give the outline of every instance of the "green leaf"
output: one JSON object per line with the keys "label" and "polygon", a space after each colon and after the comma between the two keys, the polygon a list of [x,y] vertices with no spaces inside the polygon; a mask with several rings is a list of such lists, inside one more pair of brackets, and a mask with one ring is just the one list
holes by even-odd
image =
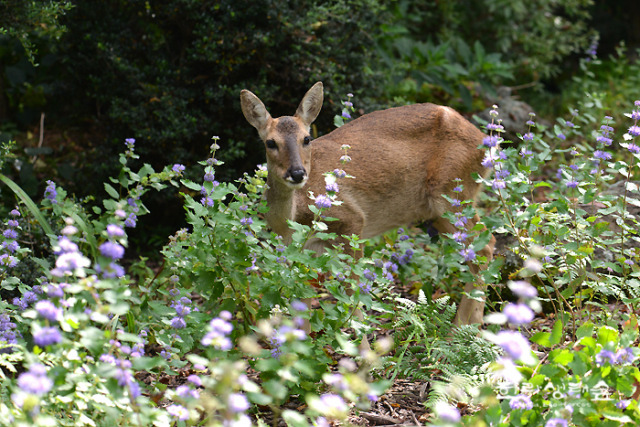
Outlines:
{"label": "green leaf", "polygon": [[588,322],[588,323],[583,324],[577,329],[576,334],[577,339],[579,340],[584,337],[588,336],[592,336],[594,328],[594,326],[592,323]]}
{"label": "green leaf", "polygon": [[563,325],[561,320],[557,320],[552,329],[552,331],[550,337],[550,342],[552,346],[560,343],[562,339],[563,335]]}
{"label": "green leaf", "polygon": [[273,399],[269,396],[261,393],[247,392],[247,396],[250,401],[258,405],[262,405],[264,406],[269,405],[273,403]]}
{"label": "green leaf", "polygon": [[34,217],[38,222],[46,234],[51,238],[55,236],[53,231],[44,217],[36,205],[30,197],[13,181],[7,177],[0,173],[0,181],[4,182],[18,197],[25,205],[29,210]]}
{"label": "green leaf", "polygon": [[529,339],[533,342],[537,344],[547,348],[552,346],[551,341],[551,334],[548,332],[539,332],[535,334]]}
{"label": "green leaf", "polygon": [[558,363],[564,366],[568,365],[569,363],[573,361],[574,357],[574,354],[570,351],[566,349],[563,349],[558,352],[552,355],[552,361],[556,363]]}
{"label": "green leaf", "polygon": [[278,381],[274,380],[267,380],[263,385],[263,387],[267,393],[276,399],[281,401],[286,398],[288,389],[283,384]]}
{"label": "green leaf", "polygon": [[300,413],[296,411],[290,410],[286,410],[282,412],[282,417],[288,426],[295,427],[307,427],[309,424],[306,417]]}
{"label": "green leaf", "polygon": [[600,345],[605,346],[610,343],[617,343],[619,334],[618,331],[608,326],[601,326],[598,331],[598,337],[597,341]]}
{"label": "green leaf", "polygon": [[116,190],[109,184],[108,183],[104,183],[104,186],[105,190],[109,196],[110,196],[114,199],[118,200],[120,197],[120,196]]}

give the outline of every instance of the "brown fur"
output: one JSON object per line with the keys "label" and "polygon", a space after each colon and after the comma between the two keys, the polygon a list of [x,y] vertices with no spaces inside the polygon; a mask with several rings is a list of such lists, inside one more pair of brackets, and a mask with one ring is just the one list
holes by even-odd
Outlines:
{"label": "brown fur", "polygon": [[[322,104],[322,83],[317,83],[305,95],[295,115],[272,119],[259,99],[249,91],[242,91],[241,98],[243,111],[247,119],[258,131],[263,141],[271,140],[277,144],[278,149],[266,148],[268,173],[266,197],[270,209],[266,219],[272,229],[288,240],[292,234],[286,223],[288,219],[309,225],[313,217],[308,208],[310,190],[316,195],[325,193],[324,173],[340,167],[356,179],[340,179],[338,198],[344,204],[330,208],[328,215],[340,220],[328,223],[329,230],[338,234],[357,234],[364,238],[370,238],[397,227],[433,219],[436,228],[443,233],[455,232],[453,225],[440,217],[444,212],[454,210],[441,194],[454,197],[455,178],[461,178],[464,189],[458,198],[475,200],[481,186],[471,177],[474,173],[485,176],[488,171],[480,165],[485,153],[478,148],[484,136],[479,130],[451,108],[430,104],[418,104],[388,109],[367,114],[313,141],[307,147],[302,143],[309,134],[309,127],[319,112]],[[483,302],[463,297],[456,318],[456,323],[482,323]],[[303,166],[306,180],[295,184],[290,177],[293,164]],[[340,165],[343,144],[349,144],[348,155],[353,159],[348,164]],[[489,260],[492,256],[494,239],[482,252]],[[465,287],[466,293],[474,290],[475,286],[472,282]],[[310,242],[309,246],[321,247],[325,242]],[[471,229],[477,220],[477,216],[466,224]],[[472,271],[477,274],[477,266],[471,265]]]}

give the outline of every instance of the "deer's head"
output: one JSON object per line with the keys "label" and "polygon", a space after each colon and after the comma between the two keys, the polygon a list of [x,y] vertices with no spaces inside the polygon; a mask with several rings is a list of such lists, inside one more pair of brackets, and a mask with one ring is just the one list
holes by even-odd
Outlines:
{"label": "deer's head", "polygon": [[285,116],[273,119],[261,100],[254,94],[247,90],[242,90],[240,98],[243,114],[251,125],[256,128],[265,145],[267,160],[267,168],[272,179],[279,180],[292,189],[303,188],[309,176],[311,164],[311,145],[310,126],[319,114],[323,101],[323,84],[319,81],[306,93],[293,116]]}

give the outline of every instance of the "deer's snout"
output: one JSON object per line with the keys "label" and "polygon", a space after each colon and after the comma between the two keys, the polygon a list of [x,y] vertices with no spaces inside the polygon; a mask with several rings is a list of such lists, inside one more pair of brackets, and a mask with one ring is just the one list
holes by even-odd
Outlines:
{"label": "deer's snout", "polygon": [[302,167],[298,167],[296,168],[290,168],[287,173],[293,182],[297,184],[302,182],[306,176],[306,170]]}

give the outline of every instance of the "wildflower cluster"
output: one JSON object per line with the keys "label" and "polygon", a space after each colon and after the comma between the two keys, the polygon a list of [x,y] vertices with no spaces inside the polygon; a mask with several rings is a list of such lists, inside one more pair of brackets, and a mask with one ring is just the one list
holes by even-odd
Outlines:
{"label": "wildflower cluster", "polygon": [[597,147],[593,154],[592,159],[593,169],[591,169],[590,174],[599,177],[602,171],[603,167],[602,163],[612,159],[612,154],[605,149],[612,144],[611,134],[614,132],[614,128],[610,125],[613,119],[609,116],[605,116],[599,132],[596,138]]}
{"label": "wildflower cluster", "polygon": [[[131,346],[122,343],[117,339],[113,339],[109,341],[110,347],[109,351],[103,354],[99,357],[99,361],[111,367],[110,374],[117,382],[118,386],[127,390],[131,399],[135,399],[141,395],[141,389],[139,383],[135,380],[132,369],[132,360],[137,359],[144,356],[144,347],[146,342],[147,330],[142,330],[139,335],[140,341]],[[116,333],[121,336],[125,332],[120,330]]]}
{"label": "wildflower cluster", "polygon": [[11,399],[17,407],[32,415],[36,415],[39,411],[39,399],[53,388],[53,382],[48,376],[46,367],[39,363],[35,363],[30,366],[28,371],[21,373],[18,377],[17,384],[19,389],[11,395]]}
{"label": "wildflower cluster", "polygon": [[462,202],[459,198],[459,196],[463,191],[463,185],[460,183],[462,179],[456,178],[455,180],[456,184],[452,192],[457,196],[449,201],[456,211],[454,214],[453,224],[459,230],[454,233],[452,237],[456,243],[463,247],[458,252],[465,262],[471,262],[476,259],[476,254],[471,244],[468,244],[467,240],[469,236],[465,231],[469,220],[465,213],[461,210]]}
{"label": "wildflower cluster", "polygon": [[398,240],[394,245],[393,251],[390,255],[390,258],[393,265],[389,265],[386,269],[388,272],[395,273],[397,270],[397,266],[402,266],[408,264],[412,260],[414,253],[413,246],[413,242],[410,241],[409,235],[405,234],[405,230],[401,228],[397,230],[399,235]]}
{"label": "wildflower cluster", "polygon": [[218,316],[210,321],[207,333],[204,336],[201,341],[202,345],[207,346],[211,346],[220,350],[227,351],[232,348],[232,343],[229,336],[233,330],[233,326],[230,322],[232,316],[230,312],[223,310]]}
{"label": "wildflower cluster", "polygon": [[285,323],[274,327],[267,327],[265,323],[262,324],[263,332],[266,332],[268,342],[271,348],[271,354],[274,359],[279,359],[283,353],[283,349],[282,348],[284,344],[299,341],[304,341],[307,337],[306,332],[301,328],[303,324],[302,319],[298,320],[294,319],[294,324],[289,324]]}
{"label": "wildflower cluster", "polygon": [[520,151],[520,156],[524,159],[528,159],[532,157],[533,153],[531,149],[531,145],[534,139],[534,134],[531,129],[536,126],[534,119],[536,115],[532,111],[529,114],[529,120],[527,120],[526,124],[528,128],[527,132],[523,135],[522,134],[522,139],[524,143]]}
{"label": "wildflower cluster", "polygon": [[135,148],[135,142],[136,142],[135,138],[126,138],[125,141],[125,145],[126,149],[125,153],[125,157],[130,158],[137,158],[137,157],[134,152]]}
{"label": "wildflower cluster", "polygon": [[16,255],[20,247],[17,241],[19,224],[18,219],[21,215],[17,209],[14,209],[10,211],[11,218],[6,223],[6,227],[2,232],[2,242],[0,245],[0,278],[3,272],[10,268],[16,267],[20,261]]}
{"label": "wildflower cluster", "polygon": [[15,330],[17,325],[13,322],[8,314],[2,313],[0,316],[0,353],[11,353],[13,348],[10,344],[17,344],[18,332]]}
{"label": "wildflower cluster", "polygon": [[335,127],[339,127],[343,125],[352,119],[352,113],[355,112],[355,108],[353,104],[352,99],[354,95],[348,92],[347,96],[347,100],[342,102],[343,107],[340,115],[336,115],[334,118],[334,123]]}
{"label": "wildflower cluster", "polygon": [[99,248],[100,253],[104,259],[100,262],[96,264],[95,268],[98,273],[102,273],[102,277],[106,279],[113,278],[118,278],[124,276],[125,272],[122,266],[118,264],[118,260],[122,259],[124,255],[125,249],[121,243],[126,243],[126,234],[123,228],[119,225],[115,223],[111,223],[106,226],[107,240],[100,245]]}
{"label": "wildflower cluster", "polygon": [[215,152],[220,148],[217,142],[220,138],[217,136],[212,136],[213,142],[211,146],[211,156],[201,165],[205,166],[205,173],[203,177],[203,183],[200,190],[201,198],[200,203],[207,207],[214,207],[214,199],[212,194],[215,188],[219,186],[219,182],[215,180],[215,167],[222,163],[215,158]]}
{"label": "wildflower cluster", "polygon": [[[320,194],[312,198],[316,208],[322,211],[328,209],[333,205],[337,205],[341,203],[336,199],[340,190],[337,180],[342,178],[349,177],[343,169],[335,169],[334,171],[325,174],[325,194]],[[344,145],[341,147],[344,152],[340,159],[341,164],[348,164],[351,160],[347,153],[350,146]]]}
{"label": "wildflower cluster", "polygon": [[490,134],[483,138],[482,145],[488,149],[482,162],[483,167],[494,170],[494,178],[491,185],[494,190],[500,190],[505,188],[506,184],[504,178],[509,175],[509,171],[503,166],[503,161],[507,159],[506,155],[503,150],[499,150],[499,145],[504,139],[499,135],[504,132],[504,128],[501,124],[501,120],[497,118],[499,114],[495,104],[490,112],[491,122],[485,125]]}
{"label": "wildflower cluster", "polygon": [[[636,109],[629,113],[624,115],[630,118],[634,121],[632,126],[628,128],[628,132],[623,136],[626,141],[631,141],[636,137],[640,136],[640,127],[638,123],[640,120],[640,100],[636,100],[634,104]],[[639,146],[633,142],[629,142],[623,145],[632,155],[637,156],[640,154],[640,146]]]}
{"label": "wildflower cluster", "polygon": [[[183,296],[176,300],[171,301],[170,306],[172,308],[176,311],[176,315],[170,320],[170,324],[172,328],[180,330],[186,328],[187,324],[186,318],[190,315],[192,311],[199,311],[198,307],[192,307],[192,300],[185,296]],[[176,289],[170,292],[171,295],[175,297],[179,296],[179,291]]]}
{"label": "wildflower cluster", "polygon": [[47,180],[47,186],[44,193],[44,199],[49,200],[51,204],[57,204],[57,195],[56,186],[54,182],[50,180]]}
{"label": "wildflower cluster", "polygon": [[70,236],[76,233],[74,229],[67,229],[68,235],[63,235],[58,238],[57,244],[54,248],[54,252],[57,256],[56,261],[55,268],[51,270],[51,275],[61,278],[68,276],[84,277],[86,274],[84,269],[90,266],[90,260],[81,253],[77,244],[71,240]]}

